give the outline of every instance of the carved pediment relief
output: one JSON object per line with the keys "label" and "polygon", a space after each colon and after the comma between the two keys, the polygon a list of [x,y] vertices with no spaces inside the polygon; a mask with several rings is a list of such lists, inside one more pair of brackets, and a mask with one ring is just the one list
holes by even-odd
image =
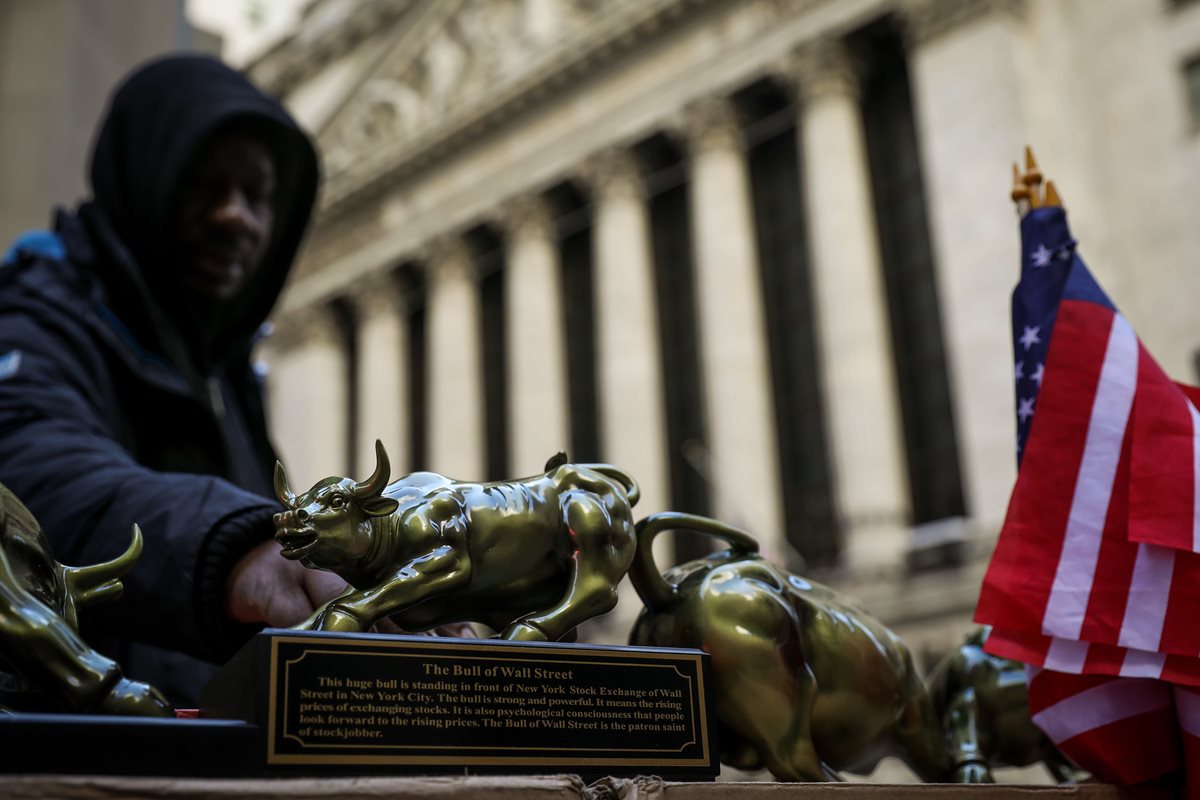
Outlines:
{"label": "carved pediment relief", "polygon": [[403,149],[405,143],[431,135],[460,113],[486,102],[505,87],[515,83],[578,40],[586,38],[591,24],[626,12],[641,0],[431,0],[421,14],[406,17],[410,24],[387,33],[396,40],[380,63],[358,86],[319,136],[331,182],[335,182],[380,152]]}

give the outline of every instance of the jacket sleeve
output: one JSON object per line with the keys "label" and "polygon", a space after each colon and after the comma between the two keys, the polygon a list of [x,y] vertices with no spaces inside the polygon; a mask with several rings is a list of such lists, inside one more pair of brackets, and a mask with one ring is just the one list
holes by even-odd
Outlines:
{"label": "jacket sleeve", "polygon": [[106,419],[113,419],[111,377],[97,347],[84,336],[71,335],[70,322],[48,324],[27,313],[0,311],[0,358],[7,366],[0,368],[0,478],[31,510],[50,539],[57,560],[75,566],[111,559],[128,545],[134,522],[141,526],[146,542],[139,564],[123,580],[126,589],[120,600],[95,609],[86,619],[105,633],[173,649],[212,660],[226,659],[254,629],[232,624],[222,612],[224,578],[238,557],[271,535],[270,517],[279,508],[271,501],[212,476],[154,471],[139,464],[118,442]]}

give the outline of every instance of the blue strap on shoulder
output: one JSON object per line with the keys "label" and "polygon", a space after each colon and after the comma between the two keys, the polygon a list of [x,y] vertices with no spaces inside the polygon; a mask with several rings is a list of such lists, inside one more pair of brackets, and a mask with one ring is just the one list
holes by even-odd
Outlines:
{"label": "blue strap on shoulder", "polygon": [[24,257],[43,257],[55,260],[64,260],[66,256],[66,251],[62,241],[55,232],[43,230],[34,230],[19,234],[0,260],[0,267],[8,266],[16,263]]}

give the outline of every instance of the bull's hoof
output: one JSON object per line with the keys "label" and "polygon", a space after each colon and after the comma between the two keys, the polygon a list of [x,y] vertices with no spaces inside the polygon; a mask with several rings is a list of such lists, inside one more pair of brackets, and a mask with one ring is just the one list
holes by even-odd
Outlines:
{"label": "bull's hoof", "polygon": [[314,629],[322,631],[349,632],[362,632],[365,628],[356,617],[343,611],[332,608],[326,608],[317,619]]}
{"label": "bull's hoof", "polygon": [[174,717],[174,709],[162,694],[156,689],[148,684],[121,678],[113,687],[100,705],[100,709],[103,713],[127,716]]}
{"label": "bull's hoof", "polygon": [[515,641],[548,641],[549,637],[541,630],[527,623],[518,623],[507,628],[504,632],[501,638],[504,640]]}
{"label": "bull's hoof", "polygon": [[983,763],[973,761],[959,765],[951,777],[951,783],[974,784],[991,784],[995,782],[988,766]]}

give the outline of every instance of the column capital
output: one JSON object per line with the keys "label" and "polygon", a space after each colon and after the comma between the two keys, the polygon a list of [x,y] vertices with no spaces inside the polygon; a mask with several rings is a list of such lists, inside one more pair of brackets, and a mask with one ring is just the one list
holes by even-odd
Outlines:
{"label": "column capital", "polygon": [[787,84],[801,103],[808,103],[818,98],[829,96],[846,96],[858,99],[864,70],[861,61],[841,39],[830,37],[823,37],[803,43],[794,49],[774,66],[773,72]]}
{"label": "column capital", "polygon": [[575,175],[596,198],[626,195],[643,197],[645,189],[641,166],[632,150],[623,146],[616,146],[595,153],[581,164]]}
{"label": "column capital", "polygon": [[272,320],[273,330],[271,334],[263,343],[274,352],[285,352],[311,344],[323,344],[340,343],[342,338],[341,326],[332,306],[326,303],[292,311],[286,316]]}
{"label": "column capital", "polygon": [[693,153],[714,149],[731,149],[741,146],[741,121],[736,107],[731,98],[721,95],[713,95],[698,99],[686,105],[668,126],[678,139]]}
{"label": "column capital", "polygon": [[531,192],[514,196],[503,202],[492,216],[508,237],[525,234],[541,239],[551,239],[554,235],[554,214],[550,204],[541,192]]}
{"label": "column capital", "polygon": [[458,232],[451,232],[438,235],[421,246],[416,253],[416,258],[424,272],[427,281],[432,285],[446,281],[464,279],[471,280],[475,278],[470,250],[462,234]]}
{"label": "column capital", "polygon": [[372,317],[382,313],[396,313],[403,309],[402,297],[396,278],[391,270],[383,270],[367,275],[354,283],[349,298],[353,305],[356,315],[360,320]]}
{"label": "column capital", "polygon": [[919,46],[971,21],[994,14],[1006,14],[1015,18],[1023,17],[1027,7],[1027,0],[902,0],[901,11],[908,46]]}

